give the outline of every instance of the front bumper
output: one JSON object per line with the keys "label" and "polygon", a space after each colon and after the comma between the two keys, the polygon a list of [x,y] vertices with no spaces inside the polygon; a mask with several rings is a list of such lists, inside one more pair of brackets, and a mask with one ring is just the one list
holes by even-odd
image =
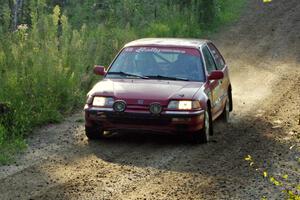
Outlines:
{"label": "front bumper", "polygon": [[166,133],[187,132],[194,132],[199,130],[203,128],[204,118],[204,110],[194,111],[164,111],[159,115],[152,115],[149,111],[141,110],[126,110],[125,112],[121,113],[114,112],[112,108],[101,108],[91,107],[85,106],[85,117],[86,127],[99,126],[105,130],[116,131],[123,130],[128,131],[132,131],[139,130],[137,131],[158,132]]}

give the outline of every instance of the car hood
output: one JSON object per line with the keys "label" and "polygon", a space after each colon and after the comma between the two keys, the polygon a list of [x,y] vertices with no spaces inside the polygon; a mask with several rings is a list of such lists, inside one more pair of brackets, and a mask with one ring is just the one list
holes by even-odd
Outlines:
{"label": "car hood", "polygon": [[143,104],[149,104],[155,102],[159,102],[163,104],[167,104],[170,99],[192,99],[195,94],[204,83],[198,82],[176,81],[157,80],[133,79],[104,79],[96,84],[93,88],[89,93],[89,95],[106,96],[114,97],[116,99],[124,100],[128,103],[133,104],[141,104],[136,102],[142,100]]}

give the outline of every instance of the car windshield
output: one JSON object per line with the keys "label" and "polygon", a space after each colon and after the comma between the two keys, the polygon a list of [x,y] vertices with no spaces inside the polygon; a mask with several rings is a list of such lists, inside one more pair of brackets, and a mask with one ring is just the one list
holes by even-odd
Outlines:
{"label": "car windshield", "polygon": [[204,75],[203,66],[201,58],[200,53],[197,49],[188,48],[166,47],[128,47],[123,50],[116,59],[110,68],[107,74],[107,77],[112,78],[133,78],[156,79],[170,80],[187,81],[204,81]]}

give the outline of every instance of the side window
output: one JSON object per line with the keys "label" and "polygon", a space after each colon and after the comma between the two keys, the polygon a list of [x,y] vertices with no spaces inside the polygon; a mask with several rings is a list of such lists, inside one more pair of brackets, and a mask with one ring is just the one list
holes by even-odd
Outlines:
{"label": "side window", "polygon": [[206,66],[208,73],[212,73],[210,72],[217,69],[214,61],[213,58],[210,53],[208,48],[206,47],[204,47],[203,50],[203,55],[205,60]]}
{"label": "side window", "polygon": [[212,43],[208,43],[208,46],[210,50],[213,55],[216,62],[217,68],[218,70],[222,70],[224,68],[225,64],[225,62],[223,58],[218,50]]}

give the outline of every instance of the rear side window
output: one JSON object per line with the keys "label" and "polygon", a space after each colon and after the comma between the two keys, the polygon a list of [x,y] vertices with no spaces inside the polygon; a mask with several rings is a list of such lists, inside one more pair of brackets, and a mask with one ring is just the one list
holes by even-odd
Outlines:
{"label": "rear side window", "polygon": [[205,60],[206,66],[206,70],[207,68],[208,73],[211,73],[212,71],[217,69],[213,58],[210,53],[208,48],[205,46],[203,49],[203,55]]}
{"label": "rear side window", "polygon": [[216,62],[217,68],[218,70],[222,70],[224,68],[225,64],[225,62],[223,58],[218,50],[212,43],[208,43],[208,46],[210,50],[213,55]]}

